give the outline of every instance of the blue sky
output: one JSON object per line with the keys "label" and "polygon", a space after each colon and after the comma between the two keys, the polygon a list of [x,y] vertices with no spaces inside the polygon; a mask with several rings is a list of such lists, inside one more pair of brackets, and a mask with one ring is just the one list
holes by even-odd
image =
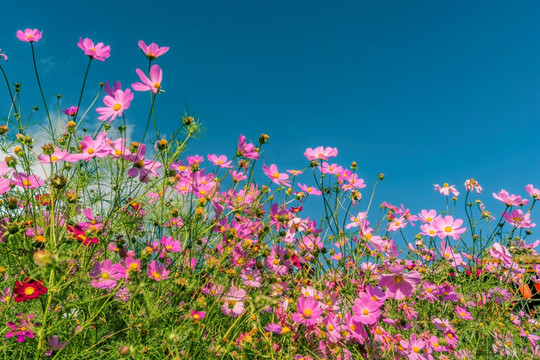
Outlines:
{"label": "blue sky", "polygon": [[[89,105],[99,82],[122,80],[124,88],[138,79],[134,69],[148,67],[136,44],[140,39],[172,48],[158,61],[164,72],[163,89],[156,103],[159,127],[167,130],[187,108],[200,117],[207,130],[202,138],[191,145],[190,154],[222,153],[232,155],[240,132],[255,142],[261,133],[270,135],[270,144],[264,148],[263,163],[276,163],[282,170],[302,167],[307,164],[302,152],[308,147],[323,145],[339,148],[338,163],[347,167],[354,159],[367,185],[363,195],[366,199],[379,171],[387,175],[377,192],[376,202],[403,203],[415,213],[426,207],[441,209],[445,201],[433,188],[433,184],[453,183],[464,194],[463,182],[473,176],[484,188],[483,201],[497,206],[490,194],[503,188],[523,196],[528,182],[540,188],[540,53],[539,2],[469,1],[442,2],[426,1],[335,1],[204,1],[55,2],[29,1],[4,3],[0,47],[10,58],[4,67],[11,80],[25,85],[27,105],[39,104],[29,47],[16,39],[15,31],[29,27],[43,29],[43,39],[36,45],[43,85],[52,105],[58,92],[63,95],[62,107],[75,105],[88,59],[76,45],[80,35],[111,46],[111,57],[104,62],[93,61],[83,105]],[[138,92],[125,117],[141,132],[148,110],[148,97]],[[0,114],[5,115],[9,108],[6,94],[0,97]]]}

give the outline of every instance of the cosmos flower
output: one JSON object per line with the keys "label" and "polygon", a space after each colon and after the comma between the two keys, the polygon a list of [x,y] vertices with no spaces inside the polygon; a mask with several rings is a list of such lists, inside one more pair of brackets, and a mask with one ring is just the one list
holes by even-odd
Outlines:
{"label": "cosmos flower", "polygon": [[136,72],[142,82],[136,82],[132,84],[132,88],[136,91],[146,91],[151,90],[156,95],[161,89],[162,75],[162,71],[160,67],[156,64],[151,67],[150,72],[150,78],[147,77],[142,70],[136,68]]}
{"label": "cosmos flower", "polygon": [[22,30],[18,30],[16,34],[17,38],[21,41],[28,42],[36,42],[40,40],[42,36],[42,32],[37,29],[30,29],[28,28],[23,31]]}
{"label": "cosmos flower", "polygon": [[387,287],[386,292],[388,296],[397,300],[402,300],[413,295],[414,287],[420,283],[422,279],[420,274],[416,271],[412,271],[404,273],[405,266],[401,265],[394,265],[390,267],[391,274],[385,274],[381,275],[378,285]]}
{"label": "cosmos flower", "polygon": [[84,39],[80,38],[78,44],[77,44],[80,49],[84,51],[85,55],[88,55],[92,59],[101,61],[105,61],[105,59],[110,57],[110,46],[106,46],[101,42],[95,45],[91,39],[87,38]]}
{"label": "cosmos flower", "polygon": [[141,40],[137,43],[139,47],[145,55],[150,61],[154,60],[164,54],[169,50],[169,47],[159,47],[157,44],[153,43],[147,46],[143,40]]}

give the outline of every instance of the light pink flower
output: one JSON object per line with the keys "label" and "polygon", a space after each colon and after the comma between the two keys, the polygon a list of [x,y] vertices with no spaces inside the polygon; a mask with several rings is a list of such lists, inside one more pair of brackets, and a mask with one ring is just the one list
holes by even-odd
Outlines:
{"label": "light pink flower", "polygon": [[231,287],[226,295],[223,299],[224,303],[222,307],[222,312],[226,315],[230,316],[235,317],[239,316],[244,310],[244,302],[246,295],[246,290],[235,287]]}
{"label": "light pink flower", "polygon": [[43,164],[50,163],[55,163],[62,160],[66,157],[68,153],[66,150],[62,150],[59,148],[55,148],[53,153],[50,156],[45,154],[38,156],[38,160]]}
{"label": "light pink flower", "polygon": [[84,51],[85,55],[88,55],[92,59],[101,61],[105,61],[105,59],[110,57],[110,46],[106,46],[101,42],[95,45],[91,39],[87,38],[83,40],[81,36],[77,45],[80,49]]}
{"label": "light pink flower", "polygon": [[535,188],[534,188],[532,184],[528,184],[525,188],[526,190],[533,199],[539,200],[540,198],[540,190]]}
{"label": "light pink flower", "polygon": [[465,320],[474,320],[474,319],[470,313],[464,307],[456,306],[454,309],[456,314],[460,317]]}
{"label": "light pink flower", "polygon": [[455,185],[450,186],[448,183],[444,183],[442,188],[438,184],[434,184],[435,190],[439,191],[441,195],[449,196],[449,195],[451,191],[454,196],[458,196],[459,194],[460,193],[456,190]]}
{"label": "light pink flower", "polygon": [[319,146],[314,149],[310,148],[306,149],[305,153],[304,151],[304,155],[309,161],[318,160],[326,160],[326,161],[331,157],[336,157],[338,154],[338,149],[336,148],[327,147],[325,148],[321,146]]}
{"label": "light pink flower", "polygon": [[437,214],[436,210],[428,210],[430,211],[423,209],[425,210],[422,210],[418,217],[422,222],[423,223],[430,223],[436,218]]}
{"label": "light pink flower", "polygon": [[154,60],[164,54],[169,50],[169,47],[162,47],[160,48],[157,44],[153,43],[147,46],[143,40],[140,40],[138,43],[139,48],[142,50],[146,57],[150,60]]}
{"label": "light pink flower", "polygon": [[265,165],[262,166],[263,171],[267,177],[268,176],[271,180],[271,181],[279,185],[283,185],[288,186],[289,184],[287,180],[289,176],[287,174],[283,173],[279,173],[276,165],[274,164],[273,164],[269,167]]}
{"label": "light pink flower", "polygon": [[391,274],[385,274],[381,275],[378,285],[386,287],[386,293],[388,296],[397,300],[402,300],[407,297],[411,297],[414,291],[414,287],[421,283],[421,275],[416,271],[411,271],[407,273],[404,273],[405,266],[401,265],[394,265],[390,267]]}
{"label": "light pink flower", "polygon": [[440,216],[436,217],[431,224],[436,231],[437,229],[437,236],[442,239],[446,238],[448,236],[455,240],[459,239],[460,235],[466,231],[466,228],[459,228],[463,224],[463,220],[459,219],[454,220],[453,216],[448,215],[443,218]]}
{"label": "light pink flower", "polygon": [[423,360],[428,358],[424,356],[423,350],[426,345],[425,341],[421,340],[416,333],[412,333],[410,337],[409,341],[405,340],[400,340],[400,345],[404,348],[406,353],[409,360]]}
{"label": "light pink flower", "polygon": [[24,173],[14,173],[12,183],[18,186],[22,187],[26,189],[35,189],[44,185],[44,182],[39,176],[35,175],[28,175]]}
{"label": "light pink flower", "polygon": [[467,191],[472,191],[476,190],[479,195],[481,193],[483,189],[482,188],[477,181],[472,178],[465,181],[465,187]]}
{"label": "light pink flower", "polygon": [[506,190],[502,189],[498,194],[492,193],[493,197],[498,200],[502,202],[508,206],[516,206],[525,205],[529,204],[527,199],[522,199],[521,196],[512,194],[511,196]]}
{"label": "light pink flower", "polygon": [[150,78],[147,77],[142,70],[136,68],[136,72],[142,82],[136,82],[132,84],[132,88],[136,91],[146,91],[151,90],[156,95],[161,89],[162,75],[162,71],[160,67],[156,64],[151,67],[150,72]]}
{"label": "light pink flower", "polygon": [[320,170],[322,174],[330,174],[337,175],[342,172],[343,172],[343,168],[340,166],[336,164],[328,164],[327,162],[323,162],[322,167],[320,167]]}
{"label": "light pink flower", "polygon": [[40,40],[42,36],[42,32],[37,29],[30,29],[28,28],[24,30],[24,33],[22,30],[18,30],[16,34],[17,38],[21,41],[28,42],[36,42]]}

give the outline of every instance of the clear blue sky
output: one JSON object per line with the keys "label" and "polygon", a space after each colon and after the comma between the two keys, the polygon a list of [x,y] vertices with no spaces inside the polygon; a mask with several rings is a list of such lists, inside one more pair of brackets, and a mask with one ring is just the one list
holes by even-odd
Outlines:
{"label": "clear blue sky", "polygon": [[[43,30],[43,39],[36,45],[44,87],[53,104],[56,92],[63,94],[63,108],[76,103],[87,59],[76,45],[80,35],[111,46],[111,57],[103,63],[93,62],[84,104],[88,105],[98,82],[122,80],[124,88],[136,80],[135,68],[147,69],[147,62],[136,45],[140,39],[172,48],[158,61],[164,72],[163,88],[167,91],[157,99],[158,122],[163,130],[175,121],[188,103],[190,110],[199,116],[207,129],[203,138],[194,143],[189,153],[233,153],[240,132],[255,142],[261,132],[270,135],[270,144],[264,149],[263,162],[278,164],[281,170],[303,167],[306,163],[303,153],[306,148],[321,145],[339,148],[338,163],[347,167],[354,159],[368,186],[363,193],[367,197],[379,171],[387,177],[378,189],[377,204],[384,200],[409,207],[415,213],[424,208],[442,208],[443,198],[433,190],[433,183],[455,183],[464,194],[463,182],[473,176],[484,188],[483,200],[493,205],[491,193],[503,189],[526,196],[524,186],[529,183],[540,186],[540,8],[538,1],[456,1],[452,2],[424,1],[315,1],[53,1],[6,2],[2,7],[0,46],[10,58],[5,67],[11,80],[25,83],[30,105],[42,101],[32,93],[36,86],[32,71],[29,46],[18,41],[14,32],[28,27]],[[125,113],[129,122],[140,128],[147,118],[148,94],[136,93],[132,107]],[[7,96],[3,82],[0,88],[0,115],[8,112]]]}

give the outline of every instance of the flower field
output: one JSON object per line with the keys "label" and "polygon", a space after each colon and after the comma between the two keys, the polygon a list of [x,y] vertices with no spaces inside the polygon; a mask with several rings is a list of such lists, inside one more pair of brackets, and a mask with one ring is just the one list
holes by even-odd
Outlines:
{"label": "flower field", "polygon": [[[540,337],[535,305],[540,297],[540,261],[535,250],[533,207],[540,198],[540,190],[529,183],[518,196],[502,189],[492,195],[500,203],[498,208],[486,209],[481,184],[470,178],[461,185],[433,185],[441,195],[440,204],[427,204],[418,214],[387,202],[373,204],[373,192],[384,177],[382,173],[371,183],[357,176],[357,164],[338,164],[338,148],[315,145],[304,152],[305,160],[295,169],[283,169],[277,160],[270,165],[259,159],[271,139],[263,133],[256,141],[239,134],[237,148],[223,150],[223,154],[190,154],[186,146],[202,132],[200,120],[186,112],[176,128],[164,139],[155,125],[154,104],[168,78],[158,63],[170,48],[140,42],[141,66],[129,87],[113,79],[101,85],[93,103],[85,107],[82,102],[88,72],[110,57],[111,47],[82,37],[73,49],[89,59],[77,104],[62,104],[59,96],[56,110],[49,107],[40,80],[35,43],[42,39],[42,31],[27,28],[16,33],[23,49],[31,55],[41,103],[32,106],[20,84],[10,80],[8,54],[0,53],[0,68],[5,81],[4,95],[10,99],[10,109],[2,109],[0,129],[0,326],[0,353],[7,359],[376,359],[540,359]],[[133,101],[149,102],[149,111],[142,139],[129,139],[125,117]],[[47,115],[37,140],[27,119],[36,111]]]}

